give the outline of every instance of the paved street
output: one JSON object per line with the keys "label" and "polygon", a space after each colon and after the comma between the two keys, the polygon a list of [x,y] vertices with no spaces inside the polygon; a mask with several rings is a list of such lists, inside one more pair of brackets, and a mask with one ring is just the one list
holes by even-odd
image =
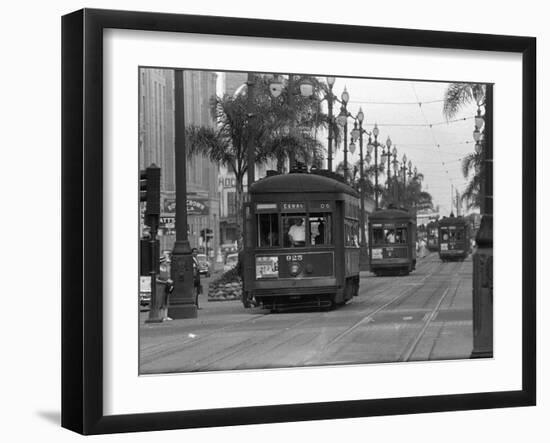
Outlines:
{"label": "paved street", "polygon": [[416,271],[409,276],[395,277],[376,277],[369,272],[361,272],[359,295],[346,305],[328,312],[304,311],[273,313],[257,308],[245,309],[239,301],[209,302],[205,293],[201,297],[199,314],[197,319],[174,320],[159,324],[144,324],[148,313],[142,312],[140,318],[140,373],[156,373],[247,369],[363,363],[469,358],[472,348],[472,257],[463,262],[441,262],[437,254],[432,253],[418,260]]}

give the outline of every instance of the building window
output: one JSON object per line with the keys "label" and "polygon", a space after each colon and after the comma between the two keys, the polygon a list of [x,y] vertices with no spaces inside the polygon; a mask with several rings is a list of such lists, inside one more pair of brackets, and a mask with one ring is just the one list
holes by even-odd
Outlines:
{"label": "building window", "polygon": [[229,192],[228,191],[227,196],[228,216],[236,216],[237,212],[236,203],[236,193],[234,192]]}

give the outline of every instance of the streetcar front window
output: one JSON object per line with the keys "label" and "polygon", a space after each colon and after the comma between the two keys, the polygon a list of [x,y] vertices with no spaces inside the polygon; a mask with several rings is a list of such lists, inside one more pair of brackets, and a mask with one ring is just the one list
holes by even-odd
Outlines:
{"label": "streetcar front window", "polygon": [[309,224],[310,244],[313,245],[327,245],[332,244],[331,231],[332,231],[331,224],[331,213],[311,213],[308,220]]}
{"label": "streetcar front window", "polygon": [[407,243],[407,227],[399,227],[397,228],[374,228],[372,231],[373,240],[373,244],[379,245],[398,244],[403,244]]}
{"label": "streetcar front window", "polygon": [[257,227],[258,237],[258,246],[263,247],[276,247],[280,245],[279,240],[279,221],[277,212],[272,214],[258,214],[257,217],[258,229]]}
{"label": "streetcar front window", "polygon": [[306,245],[306,222],[305,224],[306,214],[282,214],[281,218],[283,226],[283,247],[302,247]]}

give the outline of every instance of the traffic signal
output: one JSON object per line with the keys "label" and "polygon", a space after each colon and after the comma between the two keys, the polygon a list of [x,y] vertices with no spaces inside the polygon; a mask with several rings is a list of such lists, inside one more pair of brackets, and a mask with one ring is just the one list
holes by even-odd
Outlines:
{"label": "traffic signal", "polygon": [[140,202],[146,202],[145,216],[151,215],[160,216],[160,168],[153,164],[140,172]]}

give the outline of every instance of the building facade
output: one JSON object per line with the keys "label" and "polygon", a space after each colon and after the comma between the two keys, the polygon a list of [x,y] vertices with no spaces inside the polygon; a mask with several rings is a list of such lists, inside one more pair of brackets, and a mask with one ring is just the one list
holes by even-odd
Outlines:
{"label": "building facade", "polygon": [[[139,98],[139,165],[142,170],[153,163],[161,168],[161,211],[159,237],[161,250],[171,250],[175,241],[175,130],[174,113],[175,109],[174,70],[154,69],[140,69]],[[187,158],[187,188],[188,234],[190,245],[199,248],[213,258],[220,245],[219,230],[219,212],[218,165],[201,155],[194,155]],[[209,127],[215,127],[215,122],[211,114],[211,102],[216,94],[216,73],[208,71],[184,71],[184,92],[185,124]]]}

